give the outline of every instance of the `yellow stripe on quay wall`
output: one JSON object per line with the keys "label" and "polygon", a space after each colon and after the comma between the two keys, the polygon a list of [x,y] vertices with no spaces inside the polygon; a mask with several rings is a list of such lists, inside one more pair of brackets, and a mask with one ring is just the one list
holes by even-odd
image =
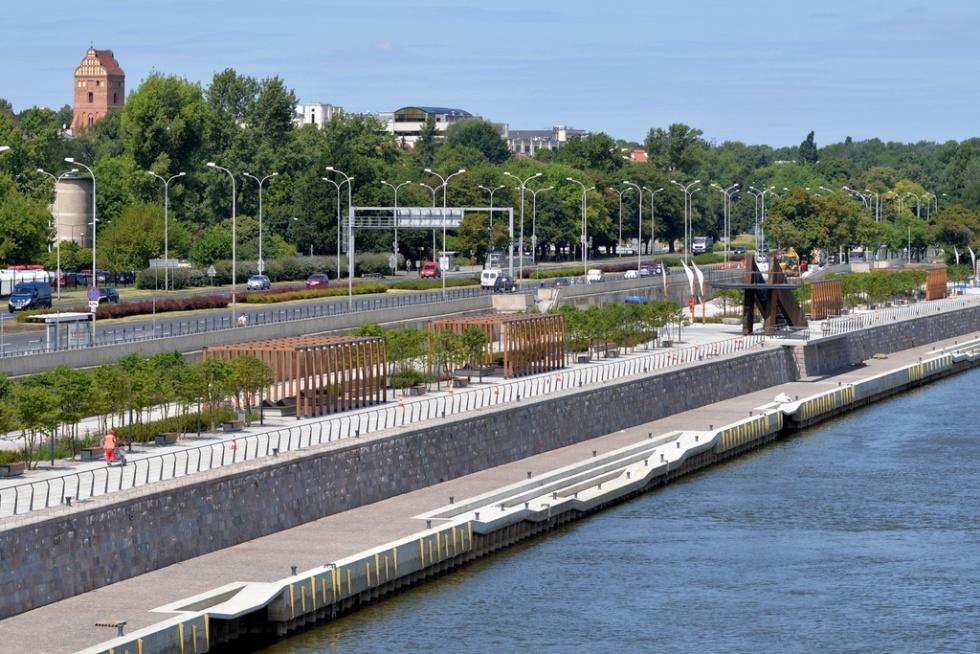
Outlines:
{"label": "yellow stripe on quay wall", "polygon": [[137,643],[137,654],[143,654],[143,640],[138,638]]}
{"label": "yellow stripe on quay wall", "polygon": [[289,596],[291,612],[291,617],[295,619],[295,588],[293,584],[289,584]]}
{"label": "yellow stripe on quay wall", "polygon": [[197,625],[192,623],[191,628],[192,636],[192,640],[193,654],[197,654]]}
{"label": "yellow stripe on quay wall", "polygon": [[210,628],[209,626],[210,618],[208,614],[204,614],[203,618],[205,637],[205,645],[210,649]]}
{"label": "yellow stripe on quay wall", "polygon": [[398,575],[398,548],[393,548],[392,552],[395,575]]}
{"label": "yellow stripe on quay wall", "polygon": [[180,654],[185,654],[184,631],[184,624],[180,622],[177,626],[178,630],[179,648]]}

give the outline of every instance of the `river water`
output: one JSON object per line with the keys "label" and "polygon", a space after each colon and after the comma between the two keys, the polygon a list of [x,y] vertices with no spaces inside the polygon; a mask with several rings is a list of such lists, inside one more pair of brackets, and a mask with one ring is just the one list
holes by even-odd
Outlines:
{"label": "river water", "polygon": [[495,652],[691,652],[980,652],[980,438],[977,428],[980,369],[863,409],[731,462],[715,467],[363,610],[281,642],[263,651],[279,654],[419,652],[488,653]]}

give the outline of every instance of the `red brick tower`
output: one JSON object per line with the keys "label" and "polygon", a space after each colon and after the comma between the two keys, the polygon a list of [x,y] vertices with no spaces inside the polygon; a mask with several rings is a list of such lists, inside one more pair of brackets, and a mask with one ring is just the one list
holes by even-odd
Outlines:
{"label": "red brick tower", "polygon": [[71,127],[74,134],[94,124],[112,110],[123,107],[125,96],[125,74],[115,59],[111,50],[97,50],[90,47],[74,74],[75,87],[74,100],[74,113]]}

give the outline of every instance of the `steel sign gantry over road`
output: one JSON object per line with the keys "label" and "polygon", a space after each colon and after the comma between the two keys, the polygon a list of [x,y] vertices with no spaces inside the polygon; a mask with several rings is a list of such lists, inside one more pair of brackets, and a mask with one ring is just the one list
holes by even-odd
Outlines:
{"label": "steel sign gantry over road", "polygon": [[[353,220],[353,230],[349,230],[350,238],[350,246],[348,250],[349,264],[353,270],[354,258],[354,230],[361,229],[386,230],[407,229],[458,229],[466,214],[483,213],[492,217],[495,213],[506,213],[508,217],[509,232],[508,265],[510,275],[514,277],[514,207],[398,207],[386,206],[355,206],[350,209]],[[350,228],[350,218],[344,216],[342,228],[346,233]]]}

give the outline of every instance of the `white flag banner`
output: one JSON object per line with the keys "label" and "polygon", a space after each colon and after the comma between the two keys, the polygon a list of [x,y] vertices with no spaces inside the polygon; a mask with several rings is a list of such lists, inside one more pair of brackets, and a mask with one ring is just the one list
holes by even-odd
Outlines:
{"label": "white flag banner", "polygon": [[691,297],[695,295],[694,280],[694,275],[692,271],[685,262],[681,260],[682,265],[689,284],[690,293]]}

